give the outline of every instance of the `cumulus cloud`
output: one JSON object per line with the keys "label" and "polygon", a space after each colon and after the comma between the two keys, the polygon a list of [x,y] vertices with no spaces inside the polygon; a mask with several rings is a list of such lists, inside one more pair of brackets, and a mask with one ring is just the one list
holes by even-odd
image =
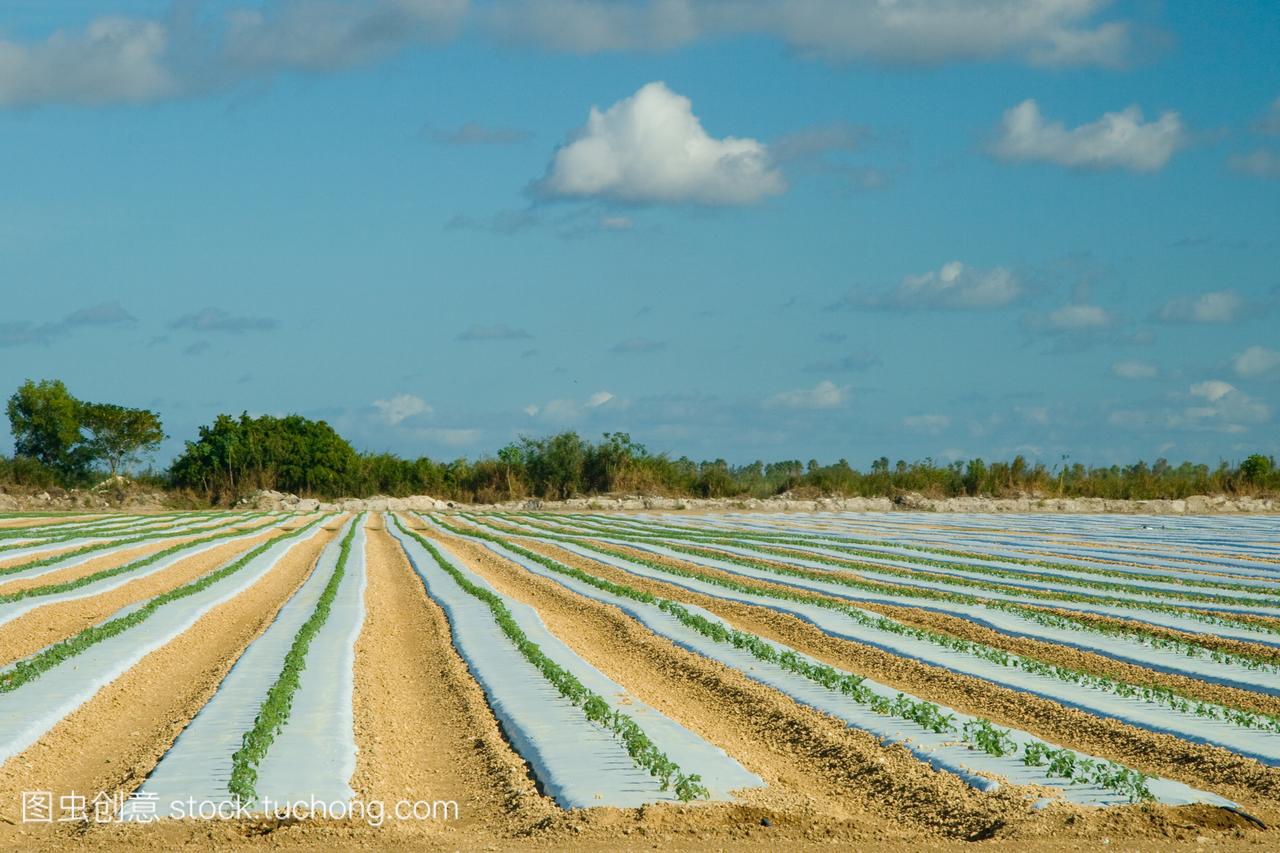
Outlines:
{"label": "cumulus cloud", "polygon": [[1069,129],[1060,122],[1046,122],[1035,100],[1029,98],[1006,112],[990,151],[996,158],[1010,162],[1046,162],[1081,170],[1123,169],[1139,172],[1157,171],[1166,165],[1176,150],[1186,143],[1188,134],[1178,113],[1169,110],[1153,121],[1144,123],[1141,109],[1135,105],[1118,112],[1106,113],[1097,121]]}
{"label": "cumulus cloud", "polygon": [[486,325],[476,324],[461,332],[457,337],[458,341],[490,341],[531,339],[532,335],[524,329],[512,327],[505,324]]}
{"label": "cumulus cloud", "polygon": [[1234,357],[1232,364],[1235,373],[1240,376],[1249,378],[1267,375],[1275,373],[1280,366],[1280,352],[1257,345],[1249,347]]}
{"label": "cumulus cloud", "polygon": [[1228,167],[1238,173],[1255,177],[1266,178],[1273,178],[1280,177],[1280,153],[1262,148],[1243,154],[1233,155],[1228,160]]}
{"label": "cumulus cloud", "polygon": [[670,90],[664,83],[654,81],[603,111],[592,106],[587,122],[555,153],[544,178],[534,186],[539,195],[551,198],[600,198],[631,203],[726,205],[750,204],[785,190],[785,181],[771,162],[766,146],[754,139],[729,137],[718,139],[709,136],[693,112],[691,100]]}
{"label": "cumulus cloud", "polygon": [[1133,360],[1115,362],[1111,369],[1113,374],[1118,377],[1131,380],[1142,380],[1155,378],[1158,374],[1157,366],[1145,362]]}
{"label": "cumulus cloud", "polygon": [[419,397],[409,394],[399,394],[386,399],[374,400],[373,405],[378,412],[381,419],[391,426],[396,426],[408,419],[416,416],[429,414],[433,411],[432,407]]}
{"label": "cumulus cloud", "polygon": [[441,128],[428,125],[423,128],[422,134],[425,139],[441,145],[458,146],[508,145],[526,141],[533,136],[532,132],[516,128],[499,126],[487,127],[475,121],[469,121],[456,128]]}
{"label": "cumulus cloud", "polygon": [[1049,314],[1047,318],[1047,323],[1050,328],[1062,331],[1076,331],[1102,328],[1110,325],[1115,321],[1111,314],[1099,306],[1087,304],[1071,304],[1060,307]]}
{"label": "cumulus cloud", "polygon": [[907,430],[929,434],[940,434],[950,427],[951,421],[950,416],[939,414],[921,414],[904,417],[902,423]]}
{"label": "cumulus cloud", "polygon": [[951,261],[934,270],[904,277],[897,287],[886,294],[867,296],[851,295],[830,307],[837,308],[957,309],[991,309],[1003,307],[1017,300],[1023,293],[1023,287],[1017,275],[1011,270],[1001,267],[982,269],[970,267],[959,261]]}
{"label": "cumulus cloud", "polygon": [[1169,323],[1216,324],[1230,324],[1238,318],[1245,303],[1239,294],[1231,290],[1209,292],[1195,296],[1179,297],[1165,304],[1156,315],[1161,321]]}
{"label": "cumulus cloud", "polygon": [[1220,380],[1207,380],[1192,385],[1189,390],[1190,395],[1215,402],[1236,390],[1231,384]]}
{"label": "cumulus cloud", "polygon": [[136,324],[137,320],[116,301],[108,301],[71,311],[60,320],[37,323],[30,321],[11,321],[0,323],[0,347],[20,346],[26,344],[49,344],[60,338],[82,329],[112,327],[121,328],[130,327]]}
{"label": "cumulus cloud", "polygon": [[222,309],[210,306],[197,312],[181,316],[170,322],[170,328],[202,332],[212,332],[236,334],[254,331],[268,331],[278,327],[278,322],[271,318],[233,315]]}
{"label": "cumulus cloud", "polygon": [[1121,21],[1097,22],[1093,20],[1107,0],[868,0],[655,0],[648,2],[618,2],[614,0],[501,0],[493,5],[485,23],[502,39],[576,53],[674,49],[698,39],[730,35],[763,35],[775,38],[801,54],[834,62],[869,60],[898,64],[924,64],[1012,56],[1037,65],[1123,65],[1132,49],[1128,23]]}
{"label": "cumulus cloud", "polygon": [[838,386],[828,380],[822,380],[812,388],[782,392],[769,398],[765,402],[766,407],[773,408],[806,409],[833,409],[844,405],[851,397],[850,386]]}

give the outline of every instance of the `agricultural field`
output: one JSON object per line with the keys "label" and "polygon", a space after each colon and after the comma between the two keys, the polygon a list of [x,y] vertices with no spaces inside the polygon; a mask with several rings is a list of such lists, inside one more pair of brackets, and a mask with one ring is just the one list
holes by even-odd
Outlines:
{"label": "agricultural field", "polygon": [[1280,849],[1280,527],[1274,517],[1010,516],[895,513],[733,514],[478,513],[459,510],[433,513],[188,512],[151,515],[0,515],[0,844],[13,849],[828,849]]}

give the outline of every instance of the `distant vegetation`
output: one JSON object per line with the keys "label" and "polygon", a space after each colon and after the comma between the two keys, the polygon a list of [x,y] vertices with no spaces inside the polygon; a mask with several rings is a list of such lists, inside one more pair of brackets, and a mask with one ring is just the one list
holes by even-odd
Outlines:
{"label": "distant vegetation", "polygon": [[[732,465],[723,460],[699,461],[652,453],[624,432],[606,433],[596,442],[572,432],[519,440],[479,459],[447,461],[358,452],[327,423],[293,415],[281,418],[221,415],[189,442],[167,472],[144,474],[146,480],[222,504],[263,488],[316,497],[425,494],[465,502],[492,502],[530,497],[554,499],[608,493],[711,497],[766,497],[787,492],[797,496],[889,496],[912,491],[935,497],[1033,495],[1135,499],[1181,498],[1196,494],[1280,494],[1280,473],[1271,457],[1255,454],[1236,465],[1221,461],[1216,467],[1188,462],[1174,466],[1164,459],[1125,466],[1089,467],[1076,463],[1049,467],[1018,456],[1009,461],[908,462],[881,457],[860,471],[843,459],[831,464],[793,460]],[[0,458],[0,484],[41,487],[82,485],[123,469],[157,446],[164,436],[158,416],[150,411],[77,401],[59,381],[27,382],[9,400],[8,411],[17,449],[12,459]]]}
{"label": "distant vegetation", "polygon": [[1031,494],[1135,499],[1184,497],[1195,494],[1260,494],[1280,491],[1280,475],[1271,458],[1255,454],[1237,466],[1221,462],[1216,468],[1187,462],[1174,467],[1162,458],[1151,464],[1091,468],[1078,464],[1051,469],[1018,456],[1009,462],[985,462],[979,459],[949,464],[875,460],[865,472],[856,470],[844,459],[828,465],[796,460],[735,466],[720,460],[699,462],[652,453],[625,433],[608,433],[593,443],[570,431],[543,438],[524,438],[480,459],[443,462],[423,457],[412,460],[389,454],[360,454],[327,424],[295,416],[251,418],[246,414],[237,419],[222,415],[199,435],[170,468],[171,485],[222,501],[262,488],[320,497],[423,494],[467,502],[490,502],[529,497],[559,499],[580,495],[615,493],[710,497],[767,496],[788,492],[798,495],[882,496],[914,491],[934,496]]}

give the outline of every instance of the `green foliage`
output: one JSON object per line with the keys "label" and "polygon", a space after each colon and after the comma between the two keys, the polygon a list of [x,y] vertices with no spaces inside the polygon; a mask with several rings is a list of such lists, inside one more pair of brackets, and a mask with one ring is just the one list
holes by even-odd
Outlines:
{"label": "green foliage", "polygon": [[8,400],[7,412],[14,441],[16,456],[33,459],[42,465],[64,474],[73,474],[83,467],[85,459],[74,452],[81,439],[81,403],[71,395],[61,380],[42,380],[38,383],[28,379]]}
{"label": "green foliage", "polygon": [[1001,730],[985,719],[974,719],[964,723],[963,732],[966,740],[983,751],[996,756],[1003,756],[1017,752],[1017,745],[1009,735],[1009,730]]}
{"label": "green foliage", "polygon": [[343,578],[357,526],[363,522],[364,514],[359,514],[340,544],[340,551],[333,571],[311,615],[298,631],[284,661],[282,672],[269,689],[251,729],[243,735],[241,748],[233,755],[233,768],[228,784],[229,792],[243,802],[251,802],[256,799],[257,768],[277,736],[284,728],[291,712],[293,697],[300,685],[301,672],[305,669],[307,654],[311,643],[329,617],[340,584]]}
{"label": "green foliage", "polygon": [[85,444],[93,458],[105,461],[112,476],[130,462],[136,462],[140,454],[154,451],[166,437],[159,418],[154,412],[144,409],[132,409],[112,404],[98,403],[85,403],[81,409],[81,426],[91,433]]}
{"label": "green foliage", "polygon": [[115,475],[127,464],[137,460],[139,454],[153,451],[165,437],[159,416],[150,410],[129,408],[109,403],[92,403],[75,399],[60,380],[27,381],[8,399],[7,410],[15,445],[15,459],[0,461],[0,482],[49,487],[54,484],[80,484],[86,480],[95,463],[106,463],[110,474]]}
{"label": "green foliage", "polygon": [[487,604],[497,624],[525,658],[567,699],[582,710],[588,719],[606,728],[622,741],[633,761],[660,781],[662,791],[674,786],[676,796],[683,801],[710,797],[698,774],[686,774],[659,749],[630,717],[620,711],[612,711],[605,700],[585,687],[576,677],[549,658],[520,628],[500,597],[488,590],[473,583],[447,561],[429,541],[401,524],[398,517],[393,516],[396,526],[419,543],[433,559],[463,590]]}
{"label": "green foliage", "polygon": [[1259,454],[1252,454],[1241,463],[1240,472],[1244,479],[1251,484],[1264,485],[1276,467],[1273,458]]}
{"label": "green foliage", "polygon": [[350,444],[324,421],[315,421],[296,415],[279,418],[267,415],[254,418],[245,413],[238,419],[220,414],[212,425],[200,428],[198,441],[186,443],[185,451],[172,465],[170,472],[172,485],[206,494],[213,498],[232,499],[241,494],[258,489],[273,489],[308,495],[336,497],[349,493],[352,480],[359,472],[359,458]]}
{"label": "green foliage", "polygon": [[1126,794],[1131,802],[1146,802],[1155,800],[1146,783],[1151,778],[1142,773],[1107,762],[1098,762],[1084,758],[1065,748],[1054,748],[1044,743],[1027,743],[1024,748],[1023,762],[1028,766],[1047,766],[1047,775],[1070,779],[1074,783],[1091,783]]}
{"label": "green foliage", "polygon": [[394,496],[421,494],[468,502],[494,502],[531,497],[549,499],[606,494],[637,494],[734,498],[764,498],[788,492],[799,497],[836,496],[895,496],[912,491],[935,497],[968,495],[999,496],[1085,497],[1109,499],[1176,499],[1198,494],[1274,494],[1280,491],[1280,471],[1247,462],[1236,468],[1224,462],[1215,467],[1187,462],[1174,466],[1162,459],[1125,466],[1091,467],[1063,463],[1053,468],[1018,457],[1008,461],[971,460],[944,465],[929,459],[891,464],[885,456],[872,462],[867,472],[856,470],[844,458],[828,465],[790,460],[733,465],[722,459],[700,461],[653,453],[625,433],[605,433],[597,443],[570,432],[543,438],[523,438],[500,449],[495,456],[439,462],[424,458],[409,461],[387,454],[362,456],[346,493],[356,495],[383,494]]}

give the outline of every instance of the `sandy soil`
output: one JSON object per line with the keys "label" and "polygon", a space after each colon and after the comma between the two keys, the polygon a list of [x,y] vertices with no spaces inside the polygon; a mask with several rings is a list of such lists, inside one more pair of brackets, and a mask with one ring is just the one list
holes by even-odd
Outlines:
{"label": "sandy soil", "polygon": [[[457,537],[441,536],[462,559],[504,593],[537,606],[547,626],[582,656],[636,695],[720,746],[771,783],[733,803],[562,812],[538,792],[525,763],[513,752],[451,641],[446,615],[426,594],[402,552],[375,517],[368,521],[366,617],[356,651],[355,720],[359,757],[353,785],[363,800],[450,799],[459,803],[458,821],[389,821],[378,828],[357,820],[166,821],[160,824],[31,826],[14,822],[20,790],[134,790],[239,657],[308,574],[330,533],[296,548],[251,589],[209,614],[69,716],[35,746],[0,768],[0,850],[531,850],[536,851],[883,850],[889,853],[1114,850],[1166,853],[1188,850],[1268,850],[1280,848],[1280,835],[1218,808],[1149,806],[1090,810],[1063,804],[1035,812],[1017,787],[986,796],[861,732],[661,639],[619,611],[538,578]],[[747,629],[794,645],[816,656],[961,707],[970,704],[998,720],[1019,716],[1040,733],[1068,733],[1082,750],[1097,742],[1114,758],[1164,750],[1150,764],[1179,767],[1189,781],[1210,779],[1203,754],[1169,749],[1171,739],[1135,738],[1124,726],[1076,714],[974,681],[826,637],[789,616],[683,592],[668,584],[646,581],[530,540],[523,544],[604,577],[705,606]],[[1280,818],[1277,780],[1227,767],[1215,789],[1244,801],[1268,823]]]}
{"label": "sandy soil", "polygon": [[[1189,677],[1164,673],[1051,643],[1031,639],[1010,637],[960,618],[948,616],[909,606],[893,606],[862,602],[856,605],[862,609],[881,613],[889,617],[1048,662],[1141,685],[1156,684],[1181,693],[1190,697],[1270,714],[1280,714],[1280,698],[1208,683]],[[829,574],[864,581],[880,581],[859,575],[856,570],[832,568]],[[760,563],[784,569],[795,568],[763,556],[751,558]],[[703,548],[709,554],[716,553],[714,548]]]}
{"label": "sandy soil", "polygon": [[466,834],[482,826],[486,832],[517,831],[556,814],[554,803],[539,794],[529,776],[528,766],[507,744],[481,690],[452,646],[448,622],[439,606],[430,600],[399,546],[377,520],[367,534],[366,620],[357,646],[355,708],[358,766],[352,785],[361,799],[394,802],[400,799],[456,800],[459,820],[417,822],[397,830],[426,835],[437,831],[463,845]]}
{"label": "sandy soil", "polygon": [[[312,540],[294,546],[274,568],[241,595],[211,611],[171,643],[154,652],[67,717],[29,749],[0,766],[0,843],[24,844],[50,836],[50,828],[17,822],[21,791],[129,793],[138,786],[188,722],[210,697],[246,646],[264,630],[287,599],[306,578],[335,528],[331,528]],[[52,832],[77,833],[75,825],[54,826]]]}
{"label": "sandy soil", "polygon": [[[86,598],[47,604],[0,626],[0,666],[6,666],[33,653],[50,644],[74,635],[87,628],[108,618],[122,607],[160,594],[194,580],[281,533],[278,528],[253,538],[225,544],[180,561],[157,573],[132,581],[106,593]],[[90,571],[97,571],[128,563],[138,555],[117,554],[105,559]]]}
{"label": "sandy soil", "polygon": [[[924,698],[1010,726],[1033,731],[1051,742],[1119,761],[1152,774],[1173,778],[1216,792],[1274,817],[1280,817],[1280,772],[1216,747],[1192,744],[1170,736],[1154,734],[1113,720],[1100,718],[1045,700],[852,642],[828,636],[810,624],[786,614],[690,592],[670,584],[646,580],[573,555],[547,543],[525,540],[522,545],[593,573],[665,597],[702,606],[743,629],[792,646],[836,666],[859,673]],[[714,576],[716,570],[683,565]],[[654,560],[654,555],[635,552],[633,556]]]}

